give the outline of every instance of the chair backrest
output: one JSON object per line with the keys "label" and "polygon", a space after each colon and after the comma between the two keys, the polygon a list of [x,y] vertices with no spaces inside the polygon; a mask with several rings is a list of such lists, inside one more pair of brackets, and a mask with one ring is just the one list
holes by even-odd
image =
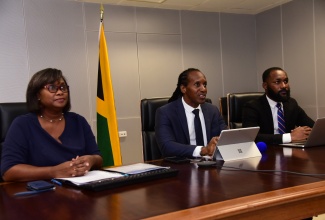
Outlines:
{"label": "chair backrest", "polygon": [[164,97],[162,98],[158,98],[142,99],[141,102],[141,119],[142,133],[143,149],[143,153],[144,161],[148,161],[162,158],[162,155],[158,146],[155,136],[155,114],[157,109],[162,106],[168,103],[169,97]]}
{"label": "chair backrest", "polygon": [[244,104],[249,101],[258,98],[264,94],[264,92],[250,92],[246,93],[231,93],[227,94],[228,117],[228,125],[230,129],[241,128],[242,126],[242,112]]}
{"label": "chair backrest", "polygon": [[0,146],[2,147],[6,134],[12,122],[17,116],[22,115],[28,113],[27,107],[26,103],[21,102],[19,103],[0,103]]}
{"label": "chair backrest", "polygon": [[[26,103],[20,102],[18,103],[0,103],[0,161],[1,159],[2,149],[2,145],[4,141],[8,130],[12,122],[17,116],[22,115],[28,113],[27,107]],[[0,176],[0,181],[2,181],[2,179]]]}
{"label": "chair backrest", "polygon": [[[146,99],[146,98],[141,100],[141,121],[142,133],[143,149],[143,153],[144,161],[147,161],[159,159],[163,158],[156,140],[155,133],[155,118],[156,110],[160,107],[168,103],[168,101],[170,97],[163,97],[161,98],[154,98]],[[206,102],[212,103],[211,99],[210,98],[206,98]]]}
{"label": "chair backrest", "polygon": [[225,122],[228,126],[228,116],[227,101],[227,97],[220,97],[219,100],[219,110],[224,119]]}

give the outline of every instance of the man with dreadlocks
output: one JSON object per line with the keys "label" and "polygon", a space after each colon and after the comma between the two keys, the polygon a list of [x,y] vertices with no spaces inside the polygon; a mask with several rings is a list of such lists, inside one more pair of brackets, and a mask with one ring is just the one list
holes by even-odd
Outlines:
{"label": "man with dreadlocks", "polygon": [[207,87],[207,81],[205,76],[200,70],[193,68],[189,68],[181,73],[178,78],[177,87],[169,101],[169,103],[159,108],[156,113],[155,128],[157,142],[164,157],[177,156],[191,158],[206,156],[212,156],[218,140],[218,137],[223,129],[228,129],[217,107],[209,103],[206,103]]}

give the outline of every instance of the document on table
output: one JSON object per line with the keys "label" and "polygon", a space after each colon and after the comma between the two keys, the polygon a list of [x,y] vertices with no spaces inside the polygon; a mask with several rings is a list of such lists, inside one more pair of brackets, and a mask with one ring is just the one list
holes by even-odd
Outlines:
{"label": "document on table", "polygon": [[112,179],[122,177],[126,175],[137,174],[159,169],[167,169],[170,167],[166,167],[149,164],[143,163],[138,163],[136,164],[107,168],[103,170],[94,170],[90,171],[86,174],[83,176],[75,177],[61,178],[57,178],[53,179],[62,183],[69,183],[78,186],[89,183],[90,182],[98,181],[106,179]]}
{"label": "document on table", "polygon": [[128,174],[135,174],[142,173],[154,170],[161,169],[167,169],[170,167],[157,166],[157,165],[142,163],[137,163],[135,164],[134,164],[122,166],[110,168],[106,168],[105,170],[119,173]]}
{"label": "document on table", "polygon": [[60,178],[55,178],[55,180],[56,180],[63,183],[65,182],[69,182],[75,185],[79,186],[90,182],[103,180],[104,179],[110,179],[117,178],[125,176],[124,175],[120,173],[111,172],[100,170],[93,170],[82,176],[78,177]]}

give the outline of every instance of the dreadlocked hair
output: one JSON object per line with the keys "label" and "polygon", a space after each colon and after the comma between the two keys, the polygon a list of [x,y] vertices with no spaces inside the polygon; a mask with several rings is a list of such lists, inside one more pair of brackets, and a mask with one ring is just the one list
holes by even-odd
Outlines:
{"label": "dreadlocked hair", "polygon": [[202,72],[198,69],[194,68],[188,68],[188,69],[184,71],[179,75],[178,80],[177,86],[171,97],[168,101],[169,102],[167,103],[172,102],[183,96],[183,93],[181,92],[180,85],[187,86],[188,82],[188,74],[194,71]]}

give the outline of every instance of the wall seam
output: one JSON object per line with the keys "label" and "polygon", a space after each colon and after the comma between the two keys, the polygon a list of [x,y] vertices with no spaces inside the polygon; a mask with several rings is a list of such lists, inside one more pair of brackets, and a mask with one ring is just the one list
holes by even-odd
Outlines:
{"label": "wall seam", "polygon": [[182,24],[182,20],[181,11],[179,11],[179,16],[180,32],[180,36],[181,56],[182,66],[182,70],[181,70],[182,72],[185,68],[184,61],[184,54],[183,39],[183,33]]}
{"label": "wall seam", "polygon": [[221,14],[222,13],[218,12],[219,16],[219,26],[220,42],[219,40],[220,46],[220,61],[221,67],[220,65],[221,71],[222,86],[223,96],[225,96],[225,87],[224,76],[223,59],[222,41],[222,36],[221,19]]}
{"label": "wall seam", "polygon": [[283,35],[283,14],[282,5],[280,5],[280,22],[281,22],[280,24],[281,28],[280,26],[281,32],[281,44],[282,52],[281,50],[282,56],[282,65],[283,69],[285,69],[284,54],[284,44],[283,40],[284,42],[283,38],[284,40]]}
{"label": "wall seam", "polygon": [[[89,70],[89,59],[88,53],[89,55],[88,47],[88,43],[86,26],[85,15],[85,8],[84,3],[81,4],[82,12],[82,20],[84,29],[85,45],[85,55],[86,59],[87,75],[87,88],[89,92],[88,93],[88,102],[90,111],[89,112],[90,115],[88,117],[90,118],[91,126],[93,129],[94,130],[97,120],[92,118],[93,113],[93,109],[91,103],[92,98],[91,95],[90,75]],[[97,134],[97,129],[95,129],[96,131]]]}
{"label": "wall seam", "polygon": [[138,29],[137,16],[137,12],[136,7],[132,8],[134,9],[134,13],[135,27],[136,46],[137,58],[137,66],[138,78],[138,82],[139,96],[140,98],[139,103],[143,97],[142,98],[141,89],[141,80],[140,67],[139,50],[138,33]]}
{"label": "wall seam", "polygon": [[30,64],[29,51],[28,46],[27,33],[26,20],[25,7],[24,0],[22,0],[22,8],[24,24],[25,41],[26,55],[27,59],[27,63],[28,75],[27,82],[29,82],[29,80],[31,77],[31,71]]}
{"label": "wall seam", "polygon": [[317,75],[317,62],[316,45],[316,29],[315,8],[315,1],[313,0],[312,3],[312,7],[313,11],[312,16],[313,14],[313,34],[314,40],[313,38],[314,59],[315,77],[315,95],[316,103],[315,101],[316,107],[316,118],[320,117],[319,116],[318,105],[319,107],[318,99],[318,95],[317,90],[318,92]]}

